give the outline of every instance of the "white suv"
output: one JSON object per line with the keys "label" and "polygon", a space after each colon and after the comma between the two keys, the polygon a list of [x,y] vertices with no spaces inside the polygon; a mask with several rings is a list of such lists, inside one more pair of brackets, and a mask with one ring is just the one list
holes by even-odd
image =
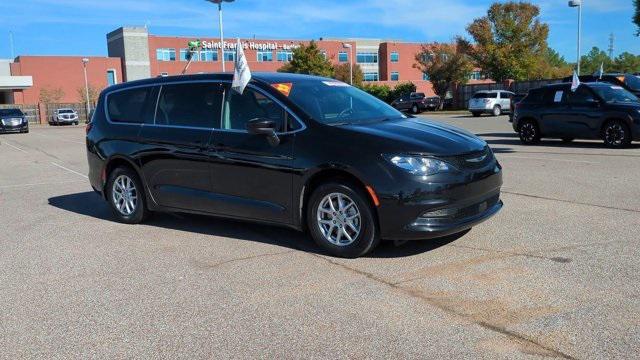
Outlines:
{"label": "white suv", "polygon": [[482,113],[486,113],[498,116],[504,113],[510,112],[511,103],[510,103],[514,93],[508,91],[496,90],[491,91],[477,91],[469,101],[468,109],[472,113],[474,117],[479,117]]}
{"label": "white suv", "polygon": [[60,108],[55,111],[54,114],[49,122],[50,125],[56,125],[69,124],[78,125],[79,120],[78,113],[74,109],[68,108]]}

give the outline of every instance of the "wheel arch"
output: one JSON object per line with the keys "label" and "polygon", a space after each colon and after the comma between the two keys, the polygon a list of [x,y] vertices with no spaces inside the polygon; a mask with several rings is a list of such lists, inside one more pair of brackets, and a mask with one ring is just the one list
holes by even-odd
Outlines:
{"label": "wheel arch", "polygon": [[378,213],[376,204],[377,198],[374,200],[371,187],[366,184],[361,178],[346,168],[335,166],[330,166],[321,169],[308,177],[300,191],[299,204],[299,210],[297,214],[297,219],[301,229],[307,231],[307,226],[305,216],[311,194],[321,185],[328,182],[337,180],[341,181],[345,181],[354,185],[363,192],[372,209],[378,224]]}
{"label": "wheel arch", "polygon": [[104,197],[106,198],[106,193],[105,189],[107,181],[109,176],[113,170],[119,167],[127,167],[133,170],[138,176],[138,177],[145,187],[147,186],[138,166],[132,160],[120,155],[114,155],[106,161],[101,175],[102,179],[102,192]]}

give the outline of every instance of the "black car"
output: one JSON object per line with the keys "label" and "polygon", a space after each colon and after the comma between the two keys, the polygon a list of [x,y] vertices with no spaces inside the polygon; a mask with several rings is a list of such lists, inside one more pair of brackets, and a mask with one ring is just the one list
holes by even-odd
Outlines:
{"label": "black car", "polygon": [[602,139],[608,147],[624,147],[629,145],[632,140],[640,140],[640,104],[637,97],[619,86],[601,82],[598,83],[582,83],[575,91],[571,91],[571,84],[565,83],[550,85],[530,91],[528,95],[516,105],[513,124],[513,128],[520,136],[521,141],[526,144],[535,144],[542,138],[559,138],[567,142],[577,138],[586,139]]}
{"label": "black car", "polygon": [[11,133],[9,132],[28,133],[29,131],[29,126],[28,121],[24,113],[20,109],[14,108],[7,109],[0,109],[0,133]]}
{"label": "black car", "polygon": [[405,112],[410,112],[416,114],[426,110],[436,110],[439,106],[440,102],[440,98],[438,96],[432,97],[428,97],[423,93],[412,92],[412,93],[403,95],[403,96],[393,101],[391,104],[395,109]]}
{"label": "black car", "polygon": [[527,94],[519,93],[512,95],[510,102],[509,122],[513,122],[513,117],[515,110],[515,106],[526,97]]}
{"label": "black car", "polygon": [[500,190],[502,182],[501,167],[485,142],[472,134],[443,124],[412,119],[363,91],[332,79],[304,75],[277,73],[257,73],[241,95],[231,88],[232,75],[226,74],[205,74],[148,79],[111,86],[101,93],[93,119],[88,125],[86,137],[90,183],[110,204],[118,220],[127,223],[140,223],[152,211],[187,212],[275,224],[308,231],[319,245],[338,256],[355,257],[369,252],[382,240],[428,239],[460,233],[489,218],[501,209]]}

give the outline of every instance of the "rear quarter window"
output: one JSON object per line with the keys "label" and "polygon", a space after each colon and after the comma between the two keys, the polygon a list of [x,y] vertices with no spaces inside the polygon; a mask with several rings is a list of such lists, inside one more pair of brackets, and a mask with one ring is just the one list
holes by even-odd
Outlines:
{"label": "rear quarter window", "polygon": [[149,108],[151,100],[152,87],[143,87],[123,90],[111,93],[107,95],[107,113],[110,121],[120,123],[144,123],[146,118],[153,117],[153,114],[148,114],[145,110]]}

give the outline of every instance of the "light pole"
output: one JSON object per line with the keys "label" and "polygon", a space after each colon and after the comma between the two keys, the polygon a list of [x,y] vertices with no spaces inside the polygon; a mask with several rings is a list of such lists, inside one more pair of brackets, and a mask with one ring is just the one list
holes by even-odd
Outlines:
{"label": "light pole", "polygon": [[84,73],[85,88],[86,102],[86,119],[89,120],[90,107],[89,90],[88,86],[87,69],[87,65],[89,61],[89,58],[82,58],[83,67]]}
{"label": "light pole", "polygon": [[581,29],[582,7],[582,0],[570,0],[568,3],[569,7],[578,7],[578,26],[577,49],[577,74],[580,75],[581,52]]}
{"label": "light pole", "polygon": [[353,85],[353,48],[352,44],[347,43],[343,43],[343,47],[349,49],[350,70],[350,84]]}
{"label": "light pole", "polygon": [[225,48],[224,43],[223,22],[222,5],[223,2],[232,2],[235,0],[205,0],[207,1],[218,5],[219,20],[220,40],[221,45],[222,65],[222,72],[226,72],[225,65],[225,56],[224,52]]}

